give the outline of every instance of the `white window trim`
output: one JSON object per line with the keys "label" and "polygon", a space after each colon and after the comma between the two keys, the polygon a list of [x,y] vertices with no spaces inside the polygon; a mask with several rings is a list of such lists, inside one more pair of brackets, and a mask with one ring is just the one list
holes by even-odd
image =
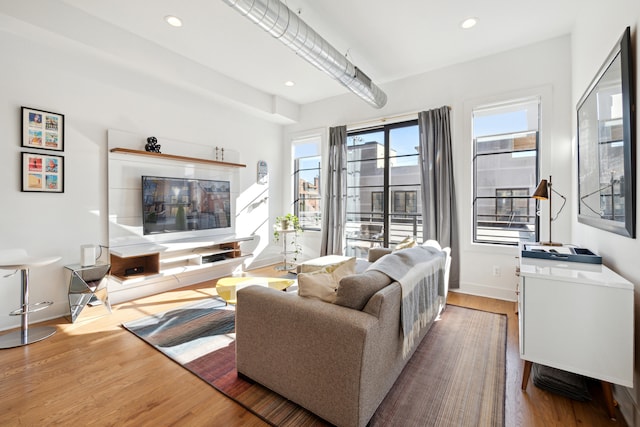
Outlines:
{"label": "white window trim", "polygon": [[[317,128],[289,134],[287,148],[288,151],[283,154],[289,158],[289,173],[283,181],[283,192],[289,196],[283,200],[284,206],[283,205],[284,212],[292,212],[295,195],[295,190],[293,182],[293,177],[295,170],[294,147],[299,144],[305,144],[312,140],[318,140],[320,145],[321,169],[320,182],[321,180],[321,189],[327,188],[327,177],[322,166],[326,163],[328,156],[328,130],[323,128]],[[321,195],[321,213],[323,205],[325,206],[327,196],[324,190]],[[310,229],[309,232],[318,232],[314,229]]]}
{"label": "white window trim", "polygon": [[[466,167],[462,167],[459,175],[467,185],[461,187],[458,199],[464,202],[459,207],[458,217],[460,221],[459,226],[461,249],[466,251],[506,255],[515,255],[518,247],[488,243],[477,243],[473,242],[473,146],[473,135],[472,122],[473,110],[481,106],[499,105],[523,99],[540,97],[539,138],[538,154],[539,164],[539,177],[548,176],[551,164],[550,135],[553,119],[553,93],[551,84],[486,97],[471,99],[464,102],[463,131],[461,143],[465,145],[465,163]],[[545,230],[540,230],[543,236]]]}

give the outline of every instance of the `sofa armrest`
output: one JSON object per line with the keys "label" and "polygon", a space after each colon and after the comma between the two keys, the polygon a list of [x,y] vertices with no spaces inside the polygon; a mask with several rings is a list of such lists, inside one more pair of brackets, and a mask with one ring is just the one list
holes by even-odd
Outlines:
{"label": "sofa armrest", "polygon": [[360,424],[358,407],[363,357],[370,340],[375,338],[377,318],[364,312],[259,286],[250,286],[238,291],[236,311],[236,359],[238,372],[260,383],[333,423],[355,425]]}

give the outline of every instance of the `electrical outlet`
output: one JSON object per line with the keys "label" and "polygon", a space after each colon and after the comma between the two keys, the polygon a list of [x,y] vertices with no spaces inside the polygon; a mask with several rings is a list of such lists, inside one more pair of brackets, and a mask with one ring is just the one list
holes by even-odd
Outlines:
{"label": "electrical outlet", "polygon": [[501,277],[501,270],[499,266],[495,265],[493,267],[493,276],[499,277],[500,275]]}

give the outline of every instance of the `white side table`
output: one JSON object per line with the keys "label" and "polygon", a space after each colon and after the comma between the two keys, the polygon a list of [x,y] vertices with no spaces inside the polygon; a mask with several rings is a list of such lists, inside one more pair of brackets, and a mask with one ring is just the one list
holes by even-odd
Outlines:
{"label": "white side table", "polygon": [[631,283],[603,265],[535,259],[520,257],[519,332],[521,357],[525,362],[521,389],[525,391],[533,362],[592,378],[601,380],[610,418],[616,417],[611,383],[633,388],[634,338],[634,291]]}
{"label": "white side table", "polygon": [[42,340],[54,334],[56,330],[55,327],[45,326],[30,328],[28,318],[30,313],[42,310],[53,304],[52,302],[48,301],[31,304],[29,302],[29,269],[35,267],[39,267],[51,264],[59,261],[62,257],[37,257],[29,256],[25,250],[21,249],[8,250],[0,251],[0,270],[10,270],[21,271],[21,281],[22,287],[21,304],[20,308],[11,312],[10,315],[17,316],[21,316],[21,330],[12,332],[0,336],[0,349],[12,348],[29,344]]}
{"label": "white side table", "polygon": [[[281,236],[283,243],[283,250],[281,253],[283,256],[283,263],[281,266],[277,266],[275,270],[284,271],[291,271],[296,269],[296,265],[294,262],[290,262],[289,259],[290,255],[294,254],[298,251],[289,249],[289,245],[297,245],[296,238],[297,240],[297,231],[293,229],[286,229],[282,230],[278,230]],[[290,238],[287,237],[291,234]]]}

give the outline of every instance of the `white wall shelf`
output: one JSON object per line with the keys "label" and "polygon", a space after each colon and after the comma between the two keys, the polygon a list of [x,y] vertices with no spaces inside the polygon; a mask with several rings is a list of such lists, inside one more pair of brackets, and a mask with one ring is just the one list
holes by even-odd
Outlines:
{"label": "white wall shelf", "polygon": [[125,148],[116,147],[109,150],[113,153],[118,153],[149,157],[159,158],[171,160],[190,162],[201,163],[219,166],[244,168],[247,165],[237,163],[227,162],[207,159],[183,156],[161,153],[143,151]]}

